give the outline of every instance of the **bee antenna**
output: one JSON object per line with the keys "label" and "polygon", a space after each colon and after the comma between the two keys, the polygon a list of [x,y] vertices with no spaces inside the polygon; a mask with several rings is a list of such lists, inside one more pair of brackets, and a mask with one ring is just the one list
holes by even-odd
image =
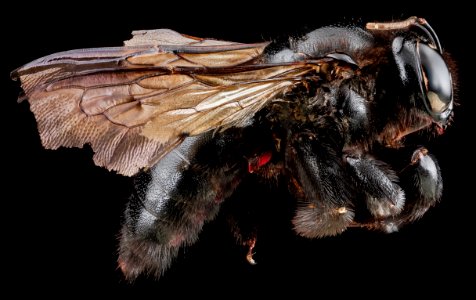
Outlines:
{"label": "bee antenna", "polygon": [[418,18],[414,24],[412,24],[416,26],[426,33],[425,34],[430,38],[430,39],[432,43],[436,48],[436,50],[438,50],[440,54],[444,54],[438,37],[436,33],[426,20],[423,18]]}
{"label": "bee antenna", "polygon": [[422,30],[430,40],[434,48],[441,54],[444,54],[438,37],[433,29],[429,24],[424,18],[419,18],[414,16],[402,21],[382,23],[383,22],[370,22],[365,25],[368,30],[380,31],[397,30],[407,29],[415,26]]}

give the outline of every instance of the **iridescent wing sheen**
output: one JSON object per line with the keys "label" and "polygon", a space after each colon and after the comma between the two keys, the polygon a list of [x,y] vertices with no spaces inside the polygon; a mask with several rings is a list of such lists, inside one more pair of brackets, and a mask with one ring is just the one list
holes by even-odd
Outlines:
{"label": "iridescent wing sheen", "polygon": [[199,134],[213,129],[244,125],[252,116],[272,99],[284,93],[303,81],[303,77],[313,72],[317,64],[304,62],[277,64],[262,64],[262,55],[267,43],[245,44],[190,37],[167,29],[145,31],[135,31],[131,40],[125,41],[123,47],[72,50],[47,56],[34,61],[14,71],[11,77],[20,79],[25,95],[29,102],[36,119],[43,146],[49,149],[56,149],[60,147],[81,147],[85,144],[90,144],[95,153],[94,162],[98,165],[125,175],[131,176],[143,168],[152,166],[187,136]]}

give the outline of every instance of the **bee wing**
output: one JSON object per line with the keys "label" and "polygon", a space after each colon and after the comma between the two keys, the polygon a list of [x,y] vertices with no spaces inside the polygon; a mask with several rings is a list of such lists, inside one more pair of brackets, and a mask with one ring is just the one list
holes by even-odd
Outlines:
{"label": "bee wing", "polygon": [[54,54],[34,61],[12,72],[12,78],[19,78],[36,119],[43,146],[49,149],[56,149],[60,147],[81,147],[85,144],[90,144],[95,153],[94,162],[98,165],[125,175],[131,176],[143,168],[151,166],[180,143],[187,135],[195,135],[214,129],[242,125],[276,95],[286,92],[300,81],[302,77],[313,70],[313,66],[305,63],[272,65],[255,63],[262,55],[267,43],[245,44],[197,38],[183,35],[167,29],[146,31],[135,31],[131,40],[124,42],[124,47],[73,50]]}

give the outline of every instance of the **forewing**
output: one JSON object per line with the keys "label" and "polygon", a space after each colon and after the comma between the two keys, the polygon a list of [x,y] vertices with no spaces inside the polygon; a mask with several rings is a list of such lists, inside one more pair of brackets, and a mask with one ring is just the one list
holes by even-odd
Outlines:
{"label": "forewing", "polygon": [[261,55],[267,44],[244,44],[195,38],[182,35],[170,30],[134,31],[134,37],[122,47],[75,50],[55,54],[39,59],[16,70],[12,75],[19,78],[37,122],[42,142],[45,148],[54,149],[61,147],[81,147],[86,143],[90,144],[95,153],[94,160],[96,164],[129,176],[134,174],[142,168],[151,166],[182,141],[185,136],[198,134],[221,127],[239,126],[243,124],[272,98],[290,88],[312,69],[311,65],[301,64],[277,65],[261,65],[254,63]]}

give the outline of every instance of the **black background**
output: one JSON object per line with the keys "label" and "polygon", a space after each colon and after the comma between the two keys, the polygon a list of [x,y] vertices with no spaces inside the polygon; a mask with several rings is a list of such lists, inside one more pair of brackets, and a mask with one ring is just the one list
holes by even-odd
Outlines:
{"label": "black background", "polygon": [[[465,43],[471,36],[469,18],[463,17],[464,7],[455,6],[415,8],[412,4],[393,2],[376,6],[345,5],[337,2],[324,4],[287,3],[256,7],[256,3],[224,2],[219,5],[187,4],[180,1],[144,3],[136,1],[121,5],[117,3],[108,6],[85,2],[66,2],[61,6],[44,3],[34,6],[17,3],[4,11],[2,65],[1,77],[3,90],[2,109],[2,138],[4,186],[2,200],[2,250],[9,283],[22,283],[23,288],[15,289],[17,293],[33,291],[38,294],[63,294],[61,287],[68,287],[68,293],[84,292],[93,294],[96,288],[112,291],[128,292],[141,290],[152,291],[159,297],[171,293],[178,297],[192,292],[196,296],[220,296],[217,287],[228,289],[228,295],[252,294],[256,291],[280,293],[287,291],[310,293],[317,298],[327,292],[337,297],[347,293],[375,296],[393,295],[397,292],[427,294],[448,290],[454,294],[467,292],[471,275],[463,275],[474,271],[474,248],[469,244],[473,238],[474,178],[472,151],[468,143],[473,136],[474,125],[469,121],[474,106],[470,87],[469,48]],[[117,233],[120,227],[123,209],[131,189],[129,180],[93,165],[90,149],[61,149],[57,151],[43,150],[37,133],[36,125],[27,103],[17,104],[18,84],[9,79],[9,71],[36,58],[59,51],[79,48],[117,46],[130,37],[130,31],[139,29],[170,28],[190,35],[245,42],[263,41],[308,31],[324,25],[340,23],[346,24],[406,18],[413,15],[425,17],[437,32],[445,49],[452,54],[459,68],[458,100],[460,104],[455,111],[455,123],[430,149],[439,159],[445,182],[443,201],[418,222],[390,235],[356,229],[352,229],[337,237],[308,241],[291,234],[289,220],[278,220],[281,195],[264,189],[254,194],[269,202],[272,223],[267,229],[268,234],[260,238],[256,256],[259,265],[251,266],[244,259],[245,250],[236,245],[221,217],[206,225],[198,243],[181,251],[173,266],[160,281],[142,278],[133,284],[126,283],[116,267]]]}

